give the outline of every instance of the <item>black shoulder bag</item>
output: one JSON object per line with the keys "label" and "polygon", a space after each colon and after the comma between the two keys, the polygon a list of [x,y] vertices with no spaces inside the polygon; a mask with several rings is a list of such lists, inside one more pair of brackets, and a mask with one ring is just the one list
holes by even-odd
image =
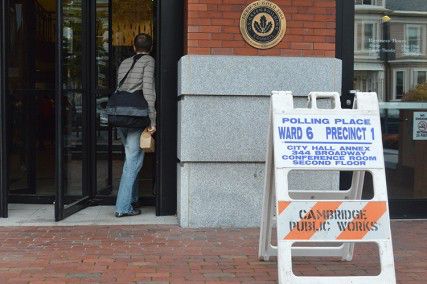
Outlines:
{"label": "black shoulder bag", "polygon": [[151,124],[148,114],[148,104],[144,97],[142,89],[132,93],[125,91],[119,91],[138,60],[144,55],[138,54],[133,57],[133,64],[129,70],[120,82],[117,89],[110,97],[106,109],[106,113],[108,117],[109,124],[116,127],[131,128],[137,128],[144,129]]}

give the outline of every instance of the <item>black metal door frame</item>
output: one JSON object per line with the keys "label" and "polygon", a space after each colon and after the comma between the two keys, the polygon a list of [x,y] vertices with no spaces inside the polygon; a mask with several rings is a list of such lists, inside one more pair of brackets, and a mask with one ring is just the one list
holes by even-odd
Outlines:
{"label": "black metal door frame", "polygon": [[[88,91],[86,96],[87,114],[86,120],[88,128],[87,129],[88,136],[87,143],[87,172],[88,174],[85,185],[87,186],[86,190],[91,199],[95,197],[97,193],[97,179],[96,181],[97,174],[96,145],[97,141],[96,136],[96,103],[97,81],[96,54],[96,1],[86,0],[84,11],[85,17],[83,18],[84,26],[86,26],[86,31],[85,35],[86,41],[86,45],[84,50],[86,50],[86,62],[88,62],[85,73],[83,73],[86,78],[84,82]],[[113,17],[110,13],[108,17]]]}
{"label": "black metal door frame", "polygon": [[[342,85],[341,89],[342,95],[341,100],[342,100],[341,104],[343,108],[352,108],[352,104],[353,102],[351,97],[349,97],[349,92],[353,89],[354,59],[354,27],[355,5],[354,0],[336,0],[336,58],[342,59]],[[350,188],[352,179],[352,172],[344,171],[340,173],[340,189],[343,190]],[[349,98],[351,103],[347,103]]]}
{"label": "black metal door frame", "polygon": [[63,109],[63,80],[62,76],[63,64],[63,6],[61,0],[56,0],[56,41],[55,64],[55,140],[55,185],[56,189],[55,208],[55,220],[59,221],[87,207],[91,198],[90,185],[91,176],[92,172],[90,164],[90,151],[89,142],[91,129],[90,128],[89,100],[91,88],[91,80],[93,76],[91,73],[93,66],[91,62],[88,64],[83,64],[84,62],[88,62],[91,57],[90,48],[91,41],[89,39],[93,28],[89,21],[90,17],[90,8],[93,1],[87,0],[82,1],[82,83],[82,94],[83,98],[82,113],[82,158],[82,198],[65,207],[65,196],[64,171],[65,161],[64,156]]}
{"label": "black metal door frame", "polygon": [[7,42],[8,34],[8,13],[9,9],[8,5],[8,1],[2,0],[0,2],[0,218],[8,218],[8,171],[7,138],[6,136],[7,132],[6,113],[7,109],[6,105],[7,77],[8,79],[7,70],[7,50],[8,46]]}
{"label": "black metal door frame", "polygon": [[346,94],[353,89],[354,59],[354,27],[355,5],[355,0],[336,0],[336,58],[342,59],[342,72],[343,76],[342,81],[342,93]]}
{"label": "black metal door frame", "polygon": [[166,215],[172,215],[176,214],[177,206],[177,107],[178,61],[183,56],[184,38],[184,0],[168,0],[164,1],[157,1],[157,33],[158,37],[157,54],[157,101],[158,118],[157,141],[156,170],[156,214],[161,216]]}

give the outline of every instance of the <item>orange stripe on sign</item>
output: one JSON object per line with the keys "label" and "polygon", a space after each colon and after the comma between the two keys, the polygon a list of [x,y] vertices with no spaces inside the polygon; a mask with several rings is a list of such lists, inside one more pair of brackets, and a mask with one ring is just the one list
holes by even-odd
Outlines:
{"label": "orange stripe on sign", "polygon": [[285,209],[289,206],[291,202],[283,201],[278,201],[278,213],[279,215],[282,214]]}
{"label": "orange stripe on sign", "polygon": [[321,224],[325,222],[328,218],[321,217],[316,215],[316,218],[310,218],[311,215],[310,211],[315,212],[319,211],[330,210],[335,211],[343,202],[317,202],[311,209],[307,211],[302,220],[300,220],[293,230],[288,233],[284,240],[309,240],[316,232],[316,230],[298,230],[298,228],[303,228],[305,225],[305,223],[310,223],[312,226],[314,223],[314,228],[319,228]]}
{"label": "orange stripe on sign", "polygon": [[[367,218],[362,221],[370,224],[375,223],[382,217],[387,210],[387,206],[386,202],[368,202],[368,204],[362,209],[365,213]],[[370,230],[353,230],[358,227],[357,223],[361,222],[359,220],[350,222],[345,231],[342,232],[337,238],[337,240],[359,240],[364,238],[369,231]],[[354,228],[351,231],[350,228]],[[381,228],[378,229],[381,230]]]}

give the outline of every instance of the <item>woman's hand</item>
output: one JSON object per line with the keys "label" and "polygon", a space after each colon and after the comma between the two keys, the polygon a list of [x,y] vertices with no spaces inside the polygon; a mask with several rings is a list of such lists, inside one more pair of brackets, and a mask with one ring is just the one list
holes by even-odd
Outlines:
{"label": "woman's hand", "polygon": [[155,133],[156,131],[156,127],[152,126],[148,128],[147,129],[147,130],[151,135]]}

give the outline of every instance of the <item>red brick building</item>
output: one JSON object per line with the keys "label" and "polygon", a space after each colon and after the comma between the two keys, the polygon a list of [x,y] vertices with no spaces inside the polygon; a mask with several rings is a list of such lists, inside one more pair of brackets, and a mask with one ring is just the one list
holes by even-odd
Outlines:
{"label": "red brick building", "polygon": [[[235,174],[227,178],[250,190],[240,195],[255,215],[260,206],[252,194],[262,187],[263,140],[237,141],[245,124],[236,118],[245,117],[250,122],[258,119],[258,127],[264,123],[269,92],[274,88],[285,90],[290,82],[301,92],[308,91],[303,87],[326,88],[347,94],[353,87],[354,35],[355,1],[339,0],[277,0],[266,2],[278,5],[286,19],[286,32],[278,44],[268,49],[255,48],[245,40],[240,27],[241,16],[253,0],[171,0],[167,1],[139,0],[25,0],[0,0],[0,216],[7,217],[9,203],[38,203],[55,204],[55,219],[60,220],[92,204],[114,204],[123,164],[123,150],[115,129],[109,127],[103,111],[109,96],[116,89],[116,70],[120,62],[133,54],[131,46],[134,36],[142,32],[152,35],[155,43],[152,54],[156,61],[157,119],[156,153],[147,155],[139,181],[141,201],[148,206],[155,206],[157,215],[174,215],[182,202],[217,213],[218,224],[206,223],[221,226],[221,212],[231,212],[237,207],[226,202],[236,200],[236,193],[217,176]],[[201,124],[193,129],[194,147],[184,151],[182,123],[198,119]],[[208,195],[187,196],[178,189],[193,176],[203,172],[197,179],[204,182],[192,188],[194,192]],[[384,0],[357,1],[356,6],[366,12],[366,6],[384,5]],[[237,120],[234,133],[208,127],[227,125]],[[183,162],[193,163],[191,167],[207,167],[191,170],[189,176],[182,175]],[[309,76],[321,76],[326,85],[315,85]],[[183,113],[184,102],[194,102],[194,108]],[[279,69],[290,65],[300,68],[299,74],[293,74],[291,69]],[[216,147],[225,141],[231,142],[225,150]],[[212,208],[196,202],[201,200],[210,201]],[[425,30],[412,27],[410,31],[424,34]],[[263,137],[259,130],[249,137]],[[193,211],[203,221],[203,212]],[[246,110],[238,115],[232,112],[236,110]],[[221,159],[219,154],[227,152]]]}
{"label": "red brick building", "polygon": [[284,0],[274,1],[286,14],[287,26],[285,38],[276,47],[266,50],[257,50],[245,42],[240,32],[240,16],[245,8],[252,0],[241,1],[235,0],[186,0],[186,19],[184,27],[186,33],[185,46],[186,54],[239,55],[296,56],[335,57],[336,27],[336,1],[332,0]]}

